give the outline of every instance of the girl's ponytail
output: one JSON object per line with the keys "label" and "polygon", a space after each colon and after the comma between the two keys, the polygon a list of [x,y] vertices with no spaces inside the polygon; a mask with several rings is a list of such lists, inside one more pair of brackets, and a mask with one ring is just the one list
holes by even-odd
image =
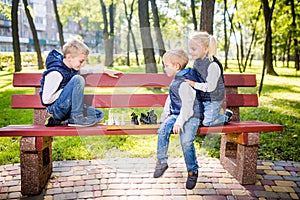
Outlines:
{"label": "girl's ponytail", "polygon": [[209,55],[207,55],[210,60],[213,61],[213,56],[215,56],[217,52],[217,42],[216,38],[212,35],[210,35],[206,32],[195,32],[191,35],[190,40],[190,41],[198,43],[201,43],[202,46],[207,48],[208,52],[206,53]]}
{"label": "girl's ponytail", "polygon": [[212,35],[208,35],[208,56],[211,62],[212,60],[213,62],[213,56],[215,56],[217,52],[217,42],[216,38]]}

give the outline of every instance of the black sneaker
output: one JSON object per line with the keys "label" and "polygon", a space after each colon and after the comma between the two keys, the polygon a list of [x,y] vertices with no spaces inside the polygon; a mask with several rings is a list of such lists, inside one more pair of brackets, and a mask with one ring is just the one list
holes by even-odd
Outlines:
{"label": "black sneaker", "polygon": [[166,163],[158,163],[155,168],[155,171],[153,175],[154,178],[158,178],[161,177],[168,168],[168,164]]}
{"label": "black sneaker", "polygon": [[228,121],[229,123],[232,119],[233,113],[231,110],[227,109],[226,109],[224,114],[226,114],[224,115],[228,117],[227,123]]}
{"label": "black sneaker", "polygon": [[63,125],[61,121],[57,120],[56,120],[52,117],[51,116],[47,118],[44,124],[46,127],[50,127]]}
{"label": "black sneaker", "polygon": [[186,189],[192,190],[196,185],[198,177],[198,171],[194,172],[190,172],[188,173],[188,177],[186,183]]}

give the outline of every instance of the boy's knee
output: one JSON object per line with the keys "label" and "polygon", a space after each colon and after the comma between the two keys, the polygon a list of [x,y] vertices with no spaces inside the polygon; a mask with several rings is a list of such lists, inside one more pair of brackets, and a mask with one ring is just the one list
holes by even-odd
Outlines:
{"label": "boy's knee", "polygon": [[212,123],[208,122],[203,121],[202,124],[202,126],[210,126],[211,124]]}
{"label": "boy's knee", "polygon": [[186,149],[190,149],[193,145],[193,141],[191,140],[186,140],[188,141],[183,141],[182,144],[182,148],[186,150]]}
{"label": "boy's knee", "polygon": [[78,75],[76,75],[72,77],[73,81],[78,84],[83,85],[85,85],[85,80],[82,76]]}

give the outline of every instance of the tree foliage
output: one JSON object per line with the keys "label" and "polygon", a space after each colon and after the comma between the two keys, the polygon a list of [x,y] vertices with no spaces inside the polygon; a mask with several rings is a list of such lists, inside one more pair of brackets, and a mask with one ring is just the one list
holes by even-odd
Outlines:
{"label": "tree foliage", "polygon": [[[299,64],[300,12],[299,0],[270,1],[272,0],[254,0],[250,1],[240,0],[212,0],[208,1],[198,0],[175,0],[165,1],[146,0],[142,3],[148,3],[149,9],[149,20],[150,26],[155,27],[159,19],[160,32],[162,40],[158,43],[159,40],[155,37],[155,31],[150,31],[150,35],[153,39],[154,54],[162,56],[163,51],[159,52],[162,48],[161,44],[164,44],[166,50],[173,48],[183,48],[188,51],[187,45],[188,37],[192,31],[202,29],[198,24],[202,25],[201,19],[207,22],[206,18],[213,20],[213,32],[219,42],[219,56],[225,56],[225,69],[231,66],[227,66],[227,58],[233,58],[238,60],[240,67],[240,71],[244,72],[251,64],[252,59],[266,59],[267,73],[276,74],[275,70],[272,68],[277,66],[277,62],[283,62],[285,66],[299,68]],[[79,23],[81,28],[78,33],[84,38],[86,31],[93,31],[97,33],[95,37],[96,40],[102,37],[101,33],[105,31],[105,20],[101,6],[101,1],[106,6],[106,12],[110,10],[109,5],[113,4],[115,18],[107,14],[109,24],[113,18],[114,25],[106,28],[115,27],[112,31],[108,30],[109,34],[114,35],[113,40],[117,41],[114,48],[114,53],[128,53],[131,49],[130,44],[126,44],[135,40],[134,49],[137,55],[142,48],[142,40],[140,32],[139,18],[137,10],[138,3],[143,2],[135,0],[133,10],[129,10],[132,0],[89,0],[85,1],[75,0],[62,0],[58,8],[58,12],[61,19],[62,25],[65,29],[68,22],[73,21]],[[10,9],[1,2],[0,7],[0,12],[11,19],[8,9]],[[268,42],[266,39],[267,28],[270,25],[271,29],[271,35],[268,35]],[[131,29],[125,19],[130,15]],[[295,66],[290,66],[289,60],[295,60]],[[124,3],[128,6],[128,13],[125,12]],[[130,31],[131,33],[131,41],[127,39]],[[211,33],[211,29],[203,29]],[[276,2],[273,9],[272,2]],[[269,18],[272,12],[272,17],[268,19],[267,14]],[[270,23],[267,27],[265,22]],[[269,7],[271,12],[267,13]],[[104,46],[96,46],[100,48]],[[136,59],[138,63],[138,55]],[[206,5],[210,3],[208,7]]]}

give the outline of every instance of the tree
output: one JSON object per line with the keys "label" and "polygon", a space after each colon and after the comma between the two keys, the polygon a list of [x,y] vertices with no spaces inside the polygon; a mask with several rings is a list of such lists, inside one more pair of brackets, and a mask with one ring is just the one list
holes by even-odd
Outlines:
{"label": "tree", "polygon": [[191,6],[192,16],[192,20],[194,27],[195,32],[197,29],[197,22],[196,11],[195,0],[191,0]]}
{"label": "tree", "polygon": [[138,12],[139,16],[140,30],[142,42],[144,58],[145,63],[146,67],[146,73],[157,73],[157,69],[156,62],[154,54],[154,50],[150,27],[149,18],[149,11],[148,0],[138,0]]}
{"label": "tree", "polygon": [[12,3],[11,15],[12,23],[12,30],[13,44],[14,56],[15,68],[15,72],[19,72],[22,70],[21,59],[20,48],[20,44],[18,30],[18,8],[19,0],[13,0]]}
{"label": "tree", "polygon": [[227,27],[227,22],[226,18],[227,10],[227,0],[224,0],[224,6],[223,17],[224,21],[223,19],[224,25],[224,48],[225,56],[224,69],[225,71],[228,67],[228,58],[229,44],[230,44],[228,40]]}
{"label": "tree", "polygon": [[[105,66],[112,66],[113,64],[113,59],[114,41],[114,30],[115,6],[112,0],[111,2],[108,9],[109,13],[109,22],[108,20],[106,7],[103,0],[100,0],[100,2],[102,10],[103,21],[104,25],[103,32],[103,36],[105,52]],[[109,27],[109,31],[108,29]]]}
{"label": "tree", "polygon": [[156,38],[159,50],[159,54],[161,58],[162,58],[165,52],[166,52],[162,35],[160,25],[158,11],[156,3],[156,0],[150,0],[151,2],[151,6],[153,15],[154,27],[156,35]]}
{"label": "tree", "polygon": [[56,19],[58,32],[59,33],[60,45],[62,49],[64,44],[63,28],[62,23],[61,24],[60,18],[57,7],[57,1],[55,0],[53,0],[53,5]]}
{"label": "tree", "polygon": [[297,35],[296,17],[297,16],[295,10],[295,4],[294,0],[290,0],[292,16],[292,23],[291,25],[292,29],[292,33],[291,33],[293,38],[294,44],[294,48],[295,54],[294,52],[295,62],[295,67],[298,72],[300,70],[299,61],[300,54],[299,51]]}
{"label": "tree", "polygon": [[263,61],[264,61],[263,65],[262,76],[259,88],[259,95],[260,95],[262,90],[264,77],[265,73],[265,70],[267,70],[267,74],[276,75],[278,74],[274,71],[272,63],[272,32],[271,25],[272,15],[275,5],[276,0],[273,0],[271,9],[269,6],[269,4],[268,0],[262,0],[263,6],[264,15],[265,23],[265,34],[266,36],[264,46],[264,57]]}
{"label": "tree", "polygon": [[270,9],[268,0],[262,0],[263,6],[264,15],[265,23],[265,34],[264,53],[264,66],[266,70],[267,74],[274,75],[278,75],[275,71],[273,67],[272,60],[273,62],[272,53],[272,29],[271,25],[272,17],[273,12],[276,1],[277,0],[273,0],[272,2],[272,6]]}
{"label": "tree", "polygon": [[25,12],[29,23],[33,38],[34,42],[34,46],[37,54],[38,62],[38,69],[43,69],[43,61],[42,59],[40,47],[37,33],[33,19],[29,10],[28,0],[23,0],[23,3],[25,8]]}
{"label": "tree", "polygon": [[139,67],[138,50],[136,44],[135,38],[134,34],[132,30],[132,24],[131,24],[133,13],[134,8],[135,0],[132,1],[130,7],[130,12],[128,13],[127,5],[125,0],[123,0],[123,4],[125,9],[125,14],[128,25],[127,42],[127,62],[126,60],[127,66],[130,66],[130,37],[131,35],[134,47],[136,58],[136,63]]}
{"label": "tree", "polygon": [[214,10],[215,0],[202,0],[201,11],[200,29],[201,31],[205,31],[209,33],[209,34],[213,34],[213,30],[214,14]]}

